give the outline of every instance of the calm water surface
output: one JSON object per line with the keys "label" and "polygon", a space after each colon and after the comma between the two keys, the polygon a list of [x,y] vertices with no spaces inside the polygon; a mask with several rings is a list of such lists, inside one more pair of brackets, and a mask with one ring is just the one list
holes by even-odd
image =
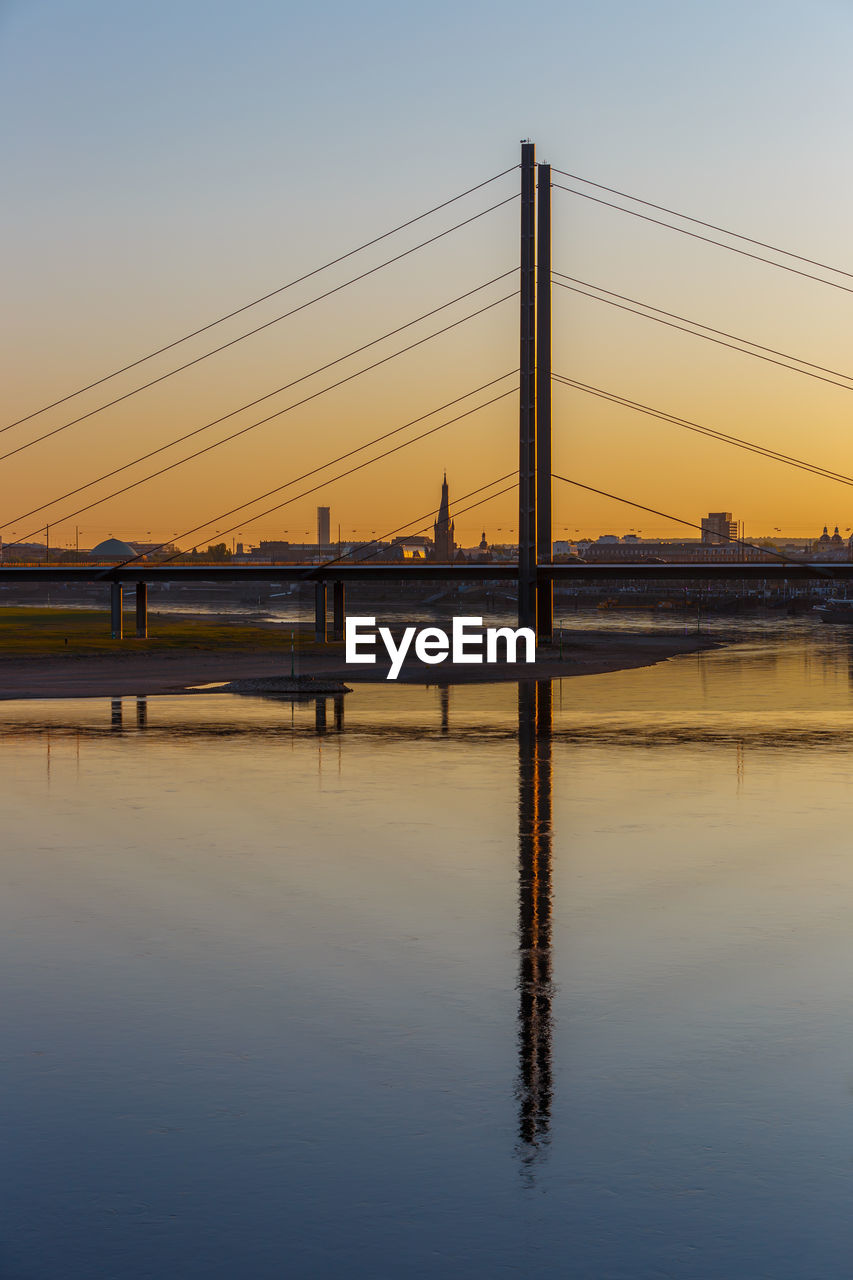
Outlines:
{"label": "calm water surface", "polygon": [[0,1274],[5,1280],[251,1277],[392,1277],[787,1278],[848,1276],[853,1235],[853,651],[844,634],[806,624],[758,627],[737,645],[643,670],[534,686],[427,689],[363,685],[322,720],[315,707],[222,695],[0,704],[2,814],[3,1160]]}

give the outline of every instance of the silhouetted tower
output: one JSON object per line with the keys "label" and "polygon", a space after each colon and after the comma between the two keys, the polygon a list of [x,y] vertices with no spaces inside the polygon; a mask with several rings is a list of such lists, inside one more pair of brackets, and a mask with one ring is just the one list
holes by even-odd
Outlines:
{"label": "silhouetted tower", "polygon": [[443,563],[449,563],[453,561],[456,548],[454,539],[455,527],[450,519],[449,508],[449,496],[447,479],[445,471],[442,485],[441,498],[438,517],[434,525],[434,560]]}
{"label": "silhouetted tower", "polygon": [[327,506],[318,506],[317,511],[318,533],[318,546],[322,549],[327,549],[331,546],[330,537],[330,508]]}

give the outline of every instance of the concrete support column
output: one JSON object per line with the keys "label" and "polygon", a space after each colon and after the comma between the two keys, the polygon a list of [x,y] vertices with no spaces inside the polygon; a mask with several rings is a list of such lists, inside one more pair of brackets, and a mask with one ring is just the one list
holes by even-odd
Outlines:
{"label": "concrete support column", "polygon": [[147,604],[147,583],[139,580],[136,584],[136,638],[147,639],[148,635]]}
{"label": "concrete support column", "polygon": [[332,638],[336,641],[344,640],[345,624],[345,584],[343,580],[335,580],[333,584],[333,625]]}
{"label": "concrete support column", "polygon": [[344,704],[345,694],[340,693],[335,695],[333,699],[334,721],[334,725],[335,731],[339,733],[343,731],[344,727]]}
{"label": "concrete support column", "polygon": [[326,643],[326,601],[327,591],[325,582],[315,582],[315,640],[319,643]]}
{"label": "concrete support column", "polygon": [[315,703],[315,730],[318,734],[322,734],[326,732],[327,721],[326,714],[326,698],[321,696],[316,698]]}
{"label": "concrete support column", "polygon": [[110,586],[110,617],[111,639],[116,640],[121,640],[123,636],[123,592],[122,583],[112,582]]}

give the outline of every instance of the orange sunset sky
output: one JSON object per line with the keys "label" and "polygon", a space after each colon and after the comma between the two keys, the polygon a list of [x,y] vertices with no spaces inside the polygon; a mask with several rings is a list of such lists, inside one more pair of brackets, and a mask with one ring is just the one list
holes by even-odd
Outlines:
{"label": "orange sunset sky", "polygon": [[[195,542],[315,537],[315,506],[326,504],[345,538],[428,524],[446,468],[454,500],[517,467],[517,397],[508,397],[341,481],[336,472],[383,451],[379,445],[259,503],[250,500],[516,369],[518,312],[516,273],[320,374],[313,371],[518,266],[518,200],[219,354],[74,426],[68,422],[517,193],[517,170],[404,231],[104,385],[13,427],[11,423],[514,165],[522,135],[536,140],[538,160],[853,273],[853,185],[846,153],[853,94],[849,73],[853,19],[842,3],[580,4],[437,3],[430,6],[248,3],[8,3],[0,5],[0,96],[7,129],[2,140],[4,276],[2,330],[2,539],[41,538],[49,520],[52,543],[90,545],[106,536],[172,538]],[[554,288],[554,371],[853,477],[852,392]],[[853,277],[786,261],[834,283],[817,283],[554,190],[554,268],[569,275],[835,371],[853,389]],[[752,535],[853,527],[853,491],[555,385],[554,470],[691,521],[710,510],[730,509]],[[676,537],[678,525],[559,484],[554,490],[555,537],[628,531]],[[124,494],[107,496],[494,301],[484,314]],[[457,518],[458,542],[515,540],[515,496],[509,493]],[[514,386],[511,378],[394,437],[395,444]],[[305,379],[179,446],[170,442],[298,379]],[[62,495],[130,462],[115,478]],[[265,508],[321,486],[267,516]]]}

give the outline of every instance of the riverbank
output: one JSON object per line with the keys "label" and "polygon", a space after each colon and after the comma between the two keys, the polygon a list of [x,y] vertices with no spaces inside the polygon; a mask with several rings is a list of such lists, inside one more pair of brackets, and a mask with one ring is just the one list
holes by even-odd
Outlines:
{"label": "riverbank", "polygon": [[[86,617],[43,610],[0,611],[0,699],[147,696],[182,693],[220,682],[290,675],[291,665],[291,635],[277,626],[233,624],[226,619],[158,619],[157,633],[149,640],[112,641],[100,631],[89,634]],[[721,640],[704,635],[643,634],[589,629],[567,633],[562,650],[540,649],[535,664],[471,665],[405,663],[398,678],[400,683],[490,683],[524,678],[553,679],[603,673],[652,665],[679,655],[718,647]],[[305,632],[296,636],[292,661],[295,673],[342,680],[349,684],[385,680],[389,662],[355,666],[345,664],[343,644],[319,645]]]}

